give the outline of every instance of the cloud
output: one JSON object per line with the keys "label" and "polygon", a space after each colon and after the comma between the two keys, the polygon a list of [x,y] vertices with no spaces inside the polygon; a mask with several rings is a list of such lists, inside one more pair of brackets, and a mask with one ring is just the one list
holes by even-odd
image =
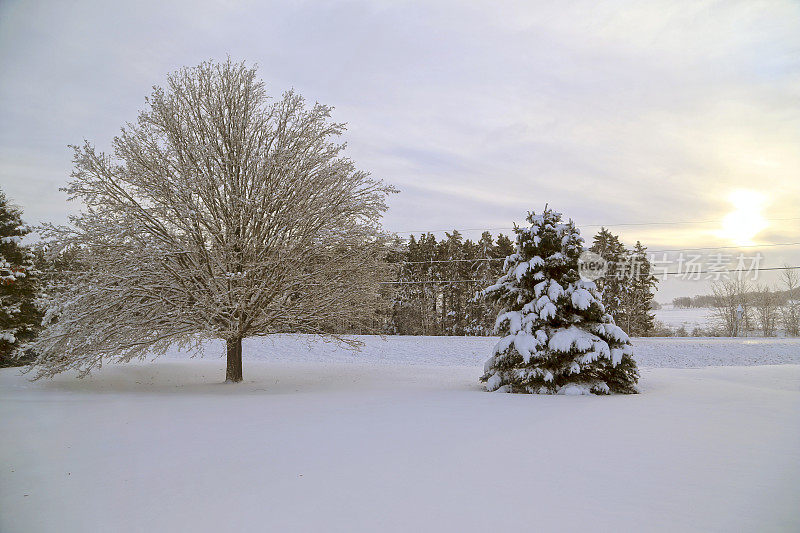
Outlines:
{"label": "cloud", "polygon": [[[274,95],[292,86],[309,99],[336,106],[335,119],[349,122],[348,153],[366,170],[402,188],[385,220],[390,229],[506,226],[547,202],[582,223],[721,219],[728,212],[727,193],[736,188],[761,188],[774,199],[769,209],[774,216],[791,216],[800,198],[800,107],[800,4],[788,1],[646,2],[620,0],[612,2],[448,2],[148,3],[108,9],[101,3],[4,2],[0,7],[0,144],[0,181],[31,218],[63,221],[70,208],[58,203],[53,176],[69,177],[69,144],[88,138],[104,148],[123,123],[133,119],[153,84],[160,84],[171,69],[229,55],[256,63]],[[626,241],[641,239],[652,246],[723,244],[704,226],[657,226],[620,229]],[[763,235],[790,237],[794,229],[786,222]]]}

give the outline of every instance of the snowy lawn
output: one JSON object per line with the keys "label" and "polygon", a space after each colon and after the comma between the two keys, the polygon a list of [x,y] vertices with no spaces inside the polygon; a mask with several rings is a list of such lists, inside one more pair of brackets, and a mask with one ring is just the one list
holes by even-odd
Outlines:
{"label": "snowy lawn", "polygon": [[715,339],[633,339],[643,375],[641,396],[551,397],[484,393],[476,381],[493,339],[370,337],[361,355],[284,336],[273,342],[258,340],[245,346],[245,383],[223,385],[224,363],[218,359],[188,361],[177,353],[151,364],[110,365],[83,381],[67,375],[31,384],[14,369],[0,370],[0,528],[1,532],[72,531],[485,531],[489,530],[792,531],[800,528],[800,342]]}

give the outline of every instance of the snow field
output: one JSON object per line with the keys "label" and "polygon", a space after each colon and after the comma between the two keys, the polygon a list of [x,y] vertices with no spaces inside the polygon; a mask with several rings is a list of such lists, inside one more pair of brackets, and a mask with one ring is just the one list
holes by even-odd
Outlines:
{"label": "snow field", "polygon": [[[309,336],[299,335],[277,335],[266,338],[253,338],[244,340],[243,352],[247,361],[330,363],[361,363],[391,365],[483,366],[500,337],[386,336],[357,336],[364,344],[360,352],[343,349],[335,343],[321,341]],[[800,338],[675,338],[633,338],[633,356],[640,367],[686,368],[710,366],[743,366],[777,364],[800,364]],[[209,342],[205,350],[206,359],[224,356],[224,348],[221,342]],[[173,351],[164,356],[169,359],[186,359],[190,355],[179,351]]]}
{"label": "snow field", "polygon": [[68,375],[31,383],[15,369],[0,370],[0,532],[54,531],[485,531],[489,530],[630,531],[788,531],[800,529],[800,369],[797,343],[760,342],[758,350],[741,340],[718,343],[716,339],[647,339],[634,339],[634,354],[661,366],[700,365],[704,350],[712,364],[723,358],[760,365],[784,359],[795,364],[690,368],[643,367],[640,396],[566,397],[482,393],[477,377],[495,339],[438,338],[370,337],[361,355],[287,335],[272,341],[256,340],[245,346],[245,383],[223,384],[224,364],[209,348],[206,360],[189,360],[178,352],[152,363],[109,365],[83,381]]}
{"label": "snow field", "polygon": [[689,334],[696,328],[708,329],[715,325],[714,310],[709,308],[675,308],[671,305],[666,305],[659,309],[652,311],[655,316],[655,319],[660,321],[671,328],[678,328],[682,326],[686,329]]}

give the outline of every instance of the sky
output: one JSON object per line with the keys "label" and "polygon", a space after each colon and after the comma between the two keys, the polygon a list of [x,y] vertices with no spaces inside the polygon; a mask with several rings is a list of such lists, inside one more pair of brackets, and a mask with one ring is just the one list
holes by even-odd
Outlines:
{"label": "sky", "polygon": [[[763,253],[760,266],[800,265],[800,246],[764,246],[800,241],[800,1],[755,1],[465,2],[246,2],[47,2],[0,0],[0,187],[24,210],[26,222],[64,222],[80,209],[58,190],[70,179],[71,155],[68,145],[90,141],[105,150],[122,125],[135,119],[153,85],[162,85],[170,72],[205,60],[230,58],[256,65],[272,96],[294,87],[305,99],[335,106],[334,120],[348,122],[347,153],[360,167],[400,189],[384,218],[386,229],[400,232],[459,229],[473,239],[485,228],[506,228],[547,204],[575,220],[588,239],[603,223],[630,245],[640,239],[650,250],[748,246],[740,250],[726,248],[712,253]],[[661,283],[657,300],[708,292],[710,282],[673,279]],[[705,264],[711,251],[693,252]],[[774,273],[761,276],[760,281],[774,281]]]}

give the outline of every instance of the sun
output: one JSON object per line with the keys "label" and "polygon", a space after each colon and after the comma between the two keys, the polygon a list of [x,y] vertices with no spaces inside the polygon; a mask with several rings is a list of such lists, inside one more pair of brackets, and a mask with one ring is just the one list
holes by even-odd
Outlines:
{"label": "sun", "polygon": [[768,227],[769,223],[761,212],[766,205],[766,196],[762,193],[752,190],[738,189],[731,192],[728,198],[734,209],[724,217],[719,235],[740,246],[746,246],[754,244],[753,239],[758,233]]}

